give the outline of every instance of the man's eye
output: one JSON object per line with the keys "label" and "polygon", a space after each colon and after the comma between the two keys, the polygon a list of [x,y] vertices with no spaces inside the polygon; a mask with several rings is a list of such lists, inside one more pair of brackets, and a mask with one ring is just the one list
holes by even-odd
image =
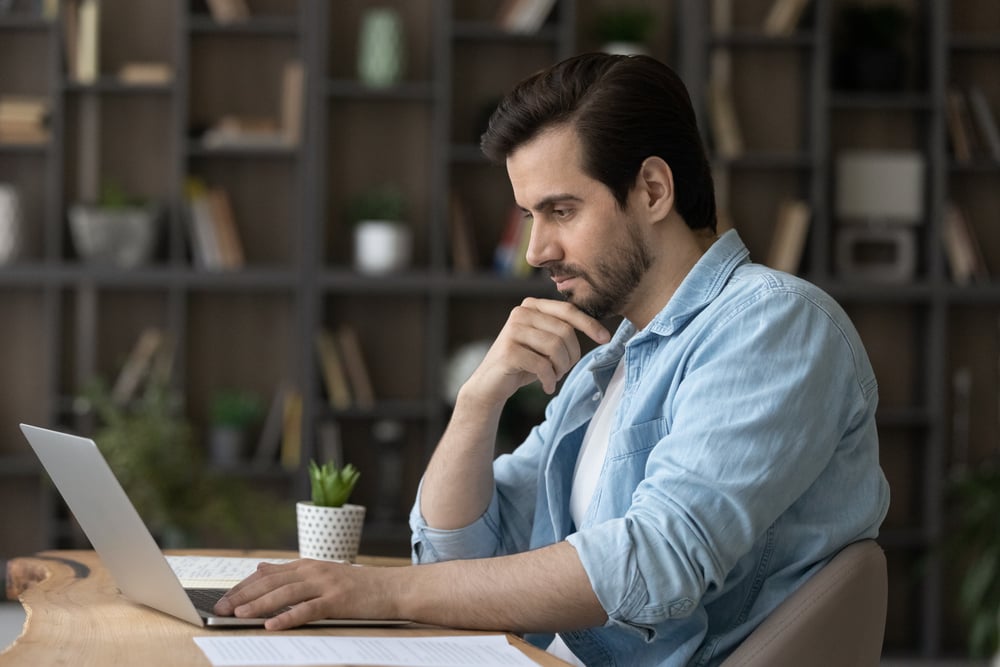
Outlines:
{"label": "man's eye", "polygon": [[571,214],[571,210],[567,209],[554,209],[553,212],[554,217],[559,218],[566,218]]}

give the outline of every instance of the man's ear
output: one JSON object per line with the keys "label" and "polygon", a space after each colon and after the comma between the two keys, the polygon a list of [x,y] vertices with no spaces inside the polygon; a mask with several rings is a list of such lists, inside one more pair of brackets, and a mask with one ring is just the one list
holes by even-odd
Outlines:
{"label": "man's ear", "polygon": [[661,158],[653,156],[644,160],[637,176],[636,191],[640,196],[638,200],[639,210],[646,213],[650,219],[655,221],[665,219],[672,210],[674,205],[674,183],[671,167]]}

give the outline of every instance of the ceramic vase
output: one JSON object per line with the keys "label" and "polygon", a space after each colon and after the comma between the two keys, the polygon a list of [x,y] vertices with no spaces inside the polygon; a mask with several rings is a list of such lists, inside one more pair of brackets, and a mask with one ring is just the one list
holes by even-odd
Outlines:
{"label": "ceramic vase", "polygon": [[76,252],[82,261],[89,263],[115,266],[119,268],[134,268],[148,263],[151,258],[157,238],[159,212],[157,206],[139,207],[106,208],[77,204],[69,208],[70,232]]}
{"label": "ceramic vase", "polygon": [[394,9],[378,7],[367,10],[362,17],[359,34],[358,53],[358,76],[363,83],[372,87],[386,87],[397,83],[401,78],[405,65],[404,40],[401,16]]}
{"label": "ceramic vase", "polygon": [[353,562],[357,557],[364,520],[366,508],[360,505],[346,504],[341,507],[329,507],[317,506],[309,501],[299,501],[296,506],[299,550],[300,557],[321,560],[332,560]]}
{"label": "ceramic vase", "polygon": [[409,265],[412,251],[412,236],[410,228],[402,223],[384,220],[364,220],[357,223],[354,234],[354,248],[355,266],[359,272],[367,274],[382,274],[405,269]]}

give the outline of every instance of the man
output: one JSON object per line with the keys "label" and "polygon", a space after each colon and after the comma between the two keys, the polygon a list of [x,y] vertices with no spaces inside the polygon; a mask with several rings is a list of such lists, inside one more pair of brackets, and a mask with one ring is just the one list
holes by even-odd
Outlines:
{"label": "man", "polygon": [[[533,221],[527,260],[549,273],[566,301],[526,299],[511,315],[484,360],[459,393],[452,419],[427,469],[411,516],[414,568],[359,568],[309,561],[260,569],[220,602],[220,613],[257,614],[300,603],[267,623],[276,630],[324,616],[403,618],[458,627],[521,631],[558,655],[589,665],[712,665],[720,663],[775,607],[848,543],[876,535],[888,505],[887,485],[879,467],[875,422],[876,382],[861,343],[846,315],[827,295],[801,280],[752,263],[735,230],[717,238],[711,175],[685,87],[670,69],[650,58],[590,54],[570,59],[524,81],[500,104],[482,141],[487,156],[505,162],[517,203]],[[513,454],[493,459],[495,433],[503,404],[519,387],[537,381],[552,395],[545,419]],[[613,338],[600,321],[611,313],[625,317]],[[578,331],[600,345],[581,360]]]}

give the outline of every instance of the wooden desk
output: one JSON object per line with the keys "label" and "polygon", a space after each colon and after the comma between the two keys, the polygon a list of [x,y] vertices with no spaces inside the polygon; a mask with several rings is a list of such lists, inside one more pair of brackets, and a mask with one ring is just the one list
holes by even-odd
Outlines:
{"label": "wooden desk", "polygon": [[[130,664],[148,667],[188,665],[210,666],[210,662],[191,639],[198,636],[263,634],[263,629],[210,630],[197,627],[128,600],[119,593],[111,577],[93,551],[50,551],[8,561],[6,569],[6,597],[21,600],[27,615],[24,631],[11,648],[0,654],[0,667],[66,664],[76,667]],[[290,634],[313,635],[390,636],[427,636],[489,634],[413,625],[383,628],[316,628],[286,631]],[[508,634],[510,642],[541,665],[559,666],[567,664],[516,637]],[[264,557],[296,557],[290,552],[254,552],[184,551],[188,554],[232,555]],[[360,558],[359,562],[371,565],[399,565],[400,559]]]}

